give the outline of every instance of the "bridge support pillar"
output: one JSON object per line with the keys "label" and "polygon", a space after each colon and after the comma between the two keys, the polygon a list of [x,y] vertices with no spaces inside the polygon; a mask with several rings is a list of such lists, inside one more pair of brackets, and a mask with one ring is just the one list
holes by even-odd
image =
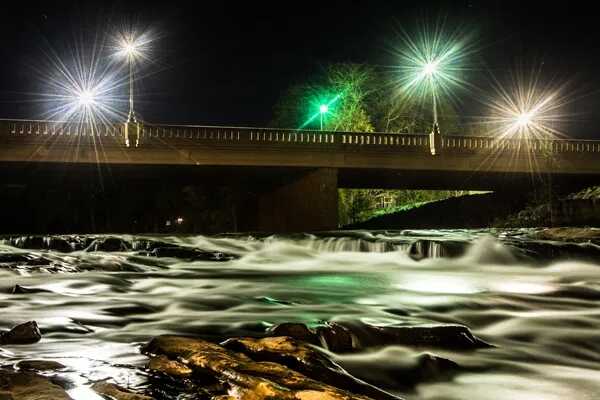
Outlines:
{"label": "bridge support pillar", "polygon": [[333,168],[321,168],[309,172],[291,182],[278,187],[267,193],[261,194],[258,199],[257,227],[259,231],[278,232],[301,232],[338,229],[338,170]]}

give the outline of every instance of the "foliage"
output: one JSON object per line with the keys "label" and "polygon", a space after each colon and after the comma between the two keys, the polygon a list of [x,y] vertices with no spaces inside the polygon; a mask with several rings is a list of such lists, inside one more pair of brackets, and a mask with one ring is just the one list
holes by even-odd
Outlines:
{"label": "foliage", "polygon": [[372,68],[356,64],[336,64],[328,67],[313,82],[292,85],[280,99],[275,108],[275,115],[271,125],[277,127],[311,129],[320,129],[320,105],[327,104],[330,111],[323,115],[323,130],[335,131],[374,132],[366,106],[367,98],[374,90],[375,74]]}
{"label": "foliage", "polygon": [[361,189],[340,189],[339,206],[339,220],[341,226],[358,223],[377,216],[407,210],[418,207],[431,202],[474,193],[466,191],[399,190]]}
{"label": "foliage", "polygon": [[[431,99],[415,99],[401,93],[397,93],[395,87],[387,84],[392,77],[377,72],[372,67],[356,64],[334,64],[325,68],[311,81],[291,86],[282,96],[276,106],[272,126],[285,128],[320,129],[323,117],[323,130],[350,132],[368,132],[381,131],[393,133],[430,133],[433,119]],[[383,210],[392,211],[401,207],[409,207],[431,201],[457,195],[463,192],[433,191],[417,191],[358,189],[339,189],[339,219],[341,226],[362,221]],[[438,101],[438,118],[441,130],[446,134],[459,132],[459,120],[452,104],[446,101]],[[320,114],[319,109],[322,104],[328,105],[328,113]]]}

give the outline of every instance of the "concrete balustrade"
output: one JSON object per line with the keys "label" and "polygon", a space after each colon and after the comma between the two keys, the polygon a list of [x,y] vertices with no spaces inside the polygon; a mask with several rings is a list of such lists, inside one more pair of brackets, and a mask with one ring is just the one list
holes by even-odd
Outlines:
{"label": "concrete balustrade", "polygon": [[[209,143],[215,142],[231,144],[282,145],[318,145],[322,146],[339,145],[354,147],[412,149],[427,151],[429,146],[429,136],[425,134],[359,133],[339,132],[330,132],[260,128],[199,126],[142,125],[140,135],[140,146],[149,145],[158,145],[170,141],[185,141],[185,145],[192,145],[196,142]],[[441,144],[443,151],[492,152],[513,152],[526,151],[530,153],[600,153],[600,141],[588,140],[554,139],[548,140],[461,136],[447,136],[442,138]],[[124,125],[120,123],[92,125],[81,123],[50,121],[8,120],[0,120],[0,137],[8,137],[12,138],[44,136],[65,137],[109,137],[118,139],[124,135]]]}

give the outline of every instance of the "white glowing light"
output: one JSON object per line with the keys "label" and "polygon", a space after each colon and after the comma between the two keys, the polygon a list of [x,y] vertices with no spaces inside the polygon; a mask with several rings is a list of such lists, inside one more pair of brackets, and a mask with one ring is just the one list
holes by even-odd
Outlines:
{"label": "white glowing light", "polygon": [[128,57],[129,58],[135,58],[141,55],[141,46],[134,40],[129,40],[123,39],[120,45],[120,53],[124,56]]}
{"label": "white glowing light", "polygon": [[131,61],[144,60],[148,61],[150,59],[151,43],[154,39],[154,38],[151,32],[145,32],[141,33],[134,31],[129,31],[121,32],[114,38],[113,47],[114,54],[120,58],[126,58]]}
{"label": "white glowing light", "polygon": [[423,68],[423,73],[427,76],[432,76],[436,74],[438,66],[438,63],[436,62],[429,62],[425,64]]}
{"label": "white glowing light", "polygon": [[534,117],[534,114],[531,112],[524,112],[520,114],[516,117],[516,122],[519,127],[524,128],[528,126]]}
{"label": "white glowing light", "polygon": [[93,91],[89,90],[84,90],[77,94],[78,102],[79,106],[84,107],[88,107],[92,106],[95,102],[95,95]]}

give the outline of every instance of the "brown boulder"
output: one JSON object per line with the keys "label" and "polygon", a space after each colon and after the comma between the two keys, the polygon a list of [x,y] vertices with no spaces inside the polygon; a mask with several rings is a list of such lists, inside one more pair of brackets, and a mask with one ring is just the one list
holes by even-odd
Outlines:
{"label": "brown boulder", "polygon": [[246,338],[235,338],[225,341],[222,345],[226,348],[246,354],[256,361],[265,361],[278,363],[303,374],[312,379],[358,394],[368,396],[374,399],[393,400],[398,398],[351,376],[339,366],[308,344],[289,337],[269,337],[264,339]]}
{"label": "brown boulder", "polygon": [[72,400],[72,398],[67,394],[63,388],[51,382],[48,378],[40,376],[30,372],[12,372],[0,370],[0,398],[4,399],[19,400]]}
{"label": "brown boulder", "polygon": [[281,364],[263,361],[254,361],[245,354],[234,352],[216,344],[202,340],[176,336],[161,336],[154,339],[144,347],[143,352],[153,357],[162,355],[185,364],[193,371],[194,375],[211,377],[223,383],[226,388],[226,393],[213,393],[214,396],[229,395],[225,399],[246,400],[265,400],[269,399],[292,400],[368,400],[369,397],[354,394],[319,381],[312,379],[305,375]]}
{"label": "brown boulder", "polygon": [[103,382],[98,382],[91,386],[91,389],[100,395],[107,399],[114,400],[153,400],[152,398],[144,395],[133,393],[117,385],[111,383]]}

